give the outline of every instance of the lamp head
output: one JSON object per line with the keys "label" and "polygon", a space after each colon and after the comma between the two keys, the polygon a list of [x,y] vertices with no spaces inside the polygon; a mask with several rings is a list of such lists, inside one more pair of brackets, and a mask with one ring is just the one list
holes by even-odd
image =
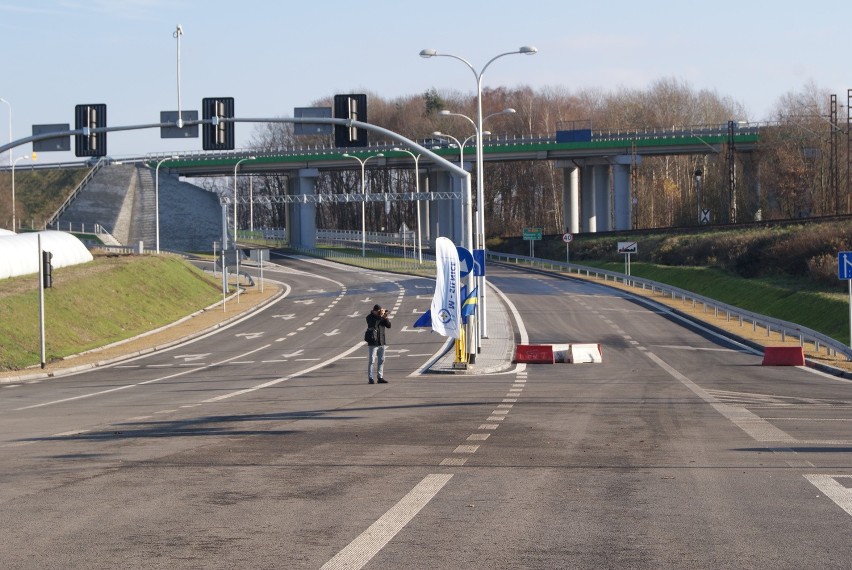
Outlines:
{"label": "lamp head", "polygon": [[502,111],[503,114],[515,114],[518,112],[513,108],[507,108]]}
{"label": "lamp head", "polygon": [[445,109],[441,109],[438,114],[443,116],[447,116],[451,114],[451,111]]}
{"label": "lamp head", "polygon": [[537,53],[537,48],[533,46],[523,46],[518,49],[519,53],[529,55],[533,55]]}
{"label": "lamp head", "polygon": [[419,55],[424,58],[429,58],[438,55],[437,50],[436,50],[432,48],[428,48],[420,51]]}

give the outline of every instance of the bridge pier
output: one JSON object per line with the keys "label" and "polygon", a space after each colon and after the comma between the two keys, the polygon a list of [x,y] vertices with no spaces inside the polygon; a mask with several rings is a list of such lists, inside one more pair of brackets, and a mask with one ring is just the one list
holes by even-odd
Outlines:
{"label": "bridge pier", "polygon": [[[464,244],[463,216],[461,200],[429,200],[427,217],[429,246],[434,250],[436,237],[446,237],[452,240],[456,245]],[[428,187],[430,192],[463,192],[460,179],[445,170],[429,170],[428,175]],[[469,164],[465,164],[465,170],[469,169]]]}
{"label": "bridge pier", "polygon": [[[316,204],[312,202],[300,203],[296,202],[291,205],[287,214],[286,228],[288,243],[293,247],[316,248]],[[319,172],[317,168],[304,168],[298,170],[298,176],[288,178],[289,191],[290,195],[307,195],[314,196],[316,192],[316,182]]]}
{"label": "bridge pier", "polygon": [[563,169],[563,204],[565,215],[565,227],[569,233],[630,230],[632,226],[632,194],[630,186],[630,167],[633,162],[633,156],[620,155],[603,161],[592,159],[565,161],[558,161],[557,166]]}

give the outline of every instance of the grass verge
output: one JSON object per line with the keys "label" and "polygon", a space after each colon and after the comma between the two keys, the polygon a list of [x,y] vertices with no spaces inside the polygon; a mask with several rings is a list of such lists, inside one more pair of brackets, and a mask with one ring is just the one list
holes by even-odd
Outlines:
{"label": "grass verge", "polygon": [[[54,270],[54,288],[45,290],[45,345],[47,362],[132,337],[169,324],[216,302],[221,296],[220,284],[183,259],[167,256],[97,256],[93,262]],[[38,284],[36,276],[23,276],[0,281],[0,370],[18,370],[40,363]]]}

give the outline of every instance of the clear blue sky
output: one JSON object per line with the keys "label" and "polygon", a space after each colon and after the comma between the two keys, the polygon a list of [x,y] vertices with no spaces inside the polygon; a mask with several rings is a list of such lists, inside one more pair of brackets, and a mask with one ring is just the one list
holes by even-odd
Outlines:
{"label": "clear blue sky", "polygon": [[[32,124],[74,123],[73,110],[77,103],[107,103],[109,126],[158,123],[160,110],[177,110],[177,43],[172,34],[181,23],[181,108],[199,110],[203,96],[234,96],[237,117],[281,117],[333,93],[370,91],[386,98],[423,93],[430,88],[475,92],[474,76],[463,64],[448,58],[422,59],[417,53],[428,46],[464,57],[479,69],[493,56],[529,44],[540,49],[536,56],[509,56],[494,63],[485,74],[484,85],[616,89],[623,87],[644,89],[660,78],[678,78],[696,90],[711,89],[744,105],[751,121],[768,119],[779,96],[800,91],[810,82],[835,94],[844,106],[852,78],[847,49],[852,10],[849,0],[796,2],[789,0],[644,1],[624,0],[507,2],[503,0],[435,0],[427,2],[321,0],[312,2],[185,0],[0,0],[0,96],[11,103],[13,140],[31,135]],[[160,139],[158,130],[109,134],[109,155],[201,149],[201,140]],[[0,102],[0,142],[9,142],[8,107]],[[253,126],[237,125],[237,147],[248,143]],[[43,153],[38,160],[49,162],[73,159],[73,153]],[[16,150],[14,156],[31,152],[28,144]]]}

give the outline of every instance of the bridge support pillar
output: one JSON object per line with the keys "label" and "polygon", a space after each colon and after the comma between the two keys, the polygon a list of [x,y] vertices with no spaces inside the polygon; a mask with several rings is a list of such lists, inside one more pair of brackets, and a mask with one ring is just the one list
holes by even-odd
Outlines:
{"label": "bridge support pillar", "polygon": [[[461,200],[431,200],[428,204],[428,234],[430,247],[434,250],[436,237],[446,237],[450,239],[457,245],[463,245],[463,216]],[[428,176],[428,186],[431,192],[461,192],[460,178],[451,175],[447,170],[430,170]]]}
{"label": "bridge support pillar", "polygon": [[620,230],[628,230],[632,228],[632,195],[630,183],[630,169],[634,157],[622,155],[610,158],[603,162],[599,159],[574,160],[557,162],[557,166],[563,169],[563,202],[565,214],[565,229],[570,233]]}
{"label": "bridge support pillar", "polygon": [[592,166],[588,166],[584,165],[581,170],[580,178],[581,186],[581,193],[580,197],[582,217],[582,232],[593,233],[598,232],[597,219],[597,212],[594,171]]}
{"label": "bridge support pillar", "polygon": [[[288,242],[291,247],[302,247],[311,249],[316,247],[316,204],[312,202],[304,203],[293,202],[289,209],[286,224]],[[312,168],[298,170],[298,176],[289,178],[288,182],[290,194],[294,196],[305,195],[312,196],[316,194],[315,184],[319,173],[318,169]]]}
{"label": "bridge support pillar", "polygon": [[613,201],[614,221],[615,225],[613,229],[620,231],[632,229],[632,200],[630,184],[630,166],[632,162],[632,157],[623,155],[615,157],[611,166],[613,183]]}
{"label": "bridge support pillar", "polygon": [[612,207],[610,176],[611,173],[609,165],[596,165],[593,167],[595,201],[597,225],[597,231],[612,231],[612,223],[611,219]]}
{"label": "bridge support pillar", "polygon": [[580,232],[580,177],[579,168],[573,162],[563,161],[558,161],[556,167],[561,167],[563,171],[563,209],[564,215],[563,226],[566,231],[575,234]]}

